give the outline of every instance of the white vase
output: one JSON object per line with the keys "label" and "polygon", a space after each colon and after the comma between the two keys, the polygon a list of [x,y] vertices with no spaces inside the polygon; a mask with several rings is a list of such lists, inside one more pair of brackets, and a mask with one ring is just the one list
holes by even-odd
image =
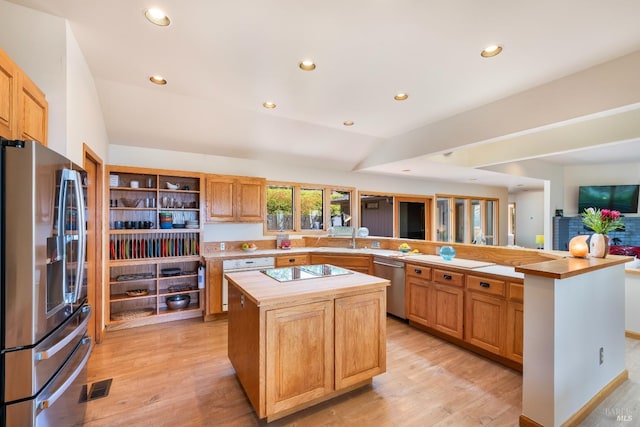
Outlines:
{"label": "white vase", "polygon": [[609,251],[609,236],[602,234],[596,233],[591,236],[590,243],[590,250],[589,252],[591,257],[601,258],[605,258]]}

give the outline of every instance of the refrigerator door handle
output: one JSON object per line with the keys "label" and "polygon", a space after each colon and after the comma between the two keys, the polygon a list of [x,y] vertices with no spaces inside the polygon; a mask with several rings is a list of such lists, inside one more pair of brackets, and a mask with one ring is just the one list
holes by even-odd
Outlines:
{"label": "refrigerator door handle", "polygon": [[35,353],[34,358],[37,361],[52,358],[56,353],[64,348],[68,344],[77,336],[84,333],[87,328],[88,323],[91,313],[91,306],[86,306],[81,309],[80,315],[82,319],[81,323],[69,334],[63,339],[58,342],[52,346],[43,351]]}
{"label": "refrigerator door handle", "polygon": [[[59,198],[60,213],[58,216],[58,232],[64,236],[64,252],[66,260],[66,243],[74,240],[78,240],[77,247],[76,270],[73,294],[65,288],[65,296],[70,294],[72,301],[65,297],[65,302],[70,303],[77,303],[81,293],[82,284],[84,279],[84,264],[86,249],[86,234],[85,205],[83,196],[81,175],[76,171],[66,168],[62,170],[60,187],[61,187]],[[76,210],[76,226],[77,234],[66,235],[65,221],[67,210],[67,196],[70,181],[74,183],[74,195]],[[65,286],[69,285],[68,284],[65,276]]]}
{"label": "refrigerator door handle", "polygon": [[60,398],[76,379],[85,366],[91,353],[90,351],[91,345],[91,337],[86,337],[82,339],[80,346],[87,346],[85,354],[79,364],[75,368],[73,372],[66,378],[62,385],[44,399],[40,400],[41,399],[36,400],[36,407],[41,410],[49,408],[55,403],[58,398]]}
{"label": "refrigerator door handle", "polygon": [[84,279],[84,263],[86,255],[86,240],[87,236],[85,210],[85,202],[83,194],[81,174],[74,170],[75,182],[74,187],[75,191],[77,211],[78,246],[78,254],[76,268],[76,278],[74,303],[78,303],[81,293],[82,286]]}

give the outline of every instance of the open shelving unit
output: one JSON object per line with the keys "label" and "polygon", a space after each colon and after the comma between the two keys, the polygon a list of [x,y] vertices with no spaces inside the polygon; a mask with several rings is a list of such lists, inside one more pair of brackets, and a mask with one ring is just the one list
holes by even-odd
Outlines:
{"label": "open shelving unit", "polygon": [[[110,178],[107,205],[109,222],[109,238],[105,245],[109,260],[106,295],[107,295],[106,314],[107,328],[112,330],[192,317],[202,316],[204,307],[204,289],[198,288],[198,268],[201,263],[200,249],[202,242],[203,174],[196,173],[115,166],[109,166],[108,171]],[[166,301],[167,296],[186,294],[190,299],[189,306],[176,311],[168,308]],[[161,224],[160,215],[171,214],[171,219]]]}

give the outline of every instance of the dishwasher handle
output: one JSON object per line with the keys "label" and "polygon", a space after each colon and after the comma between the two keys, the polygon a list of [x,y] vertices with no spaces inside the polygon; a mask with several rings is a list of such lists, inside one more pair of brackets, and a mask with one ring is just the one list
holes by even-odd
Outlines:
{"label": "dishwasher handle", "polygon": [[393,264],[380,261],[376,261],[378,260],[372,262],[375,264],[400,269],[404,269],[405,267],[404,263]]}

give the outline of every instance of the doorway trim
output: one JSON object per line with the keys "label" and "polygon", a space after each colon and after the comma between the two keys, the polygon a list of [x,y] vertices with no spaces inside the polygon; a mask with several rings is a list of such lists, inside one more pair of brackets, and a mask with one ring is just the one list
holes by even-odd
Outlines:
{"label": "doorway trim", "polygon": [[94,234],[88,233],[87,240],[87,258],[90,264],[90,254],[94,259],[93,265],[88,265],[87,274],[88,287],[87,291],[89,302],[94,308],[93,316],[96,322],[90,322],[90,334],[94,337],[95,343],[100,343],[104,337],[103,300],[103,245],[102,238],[104,234],[103,225],[103,197],[104,167],[102,159],[85,143],[83,143],[83,168],[87,171],[89,163],[94,166],[89,169],[97,171],[94,176],[88,173],[88,184],[93,180],[95,185],[88,185],[87,202],[88,220],[92,220],[94,227]]}

